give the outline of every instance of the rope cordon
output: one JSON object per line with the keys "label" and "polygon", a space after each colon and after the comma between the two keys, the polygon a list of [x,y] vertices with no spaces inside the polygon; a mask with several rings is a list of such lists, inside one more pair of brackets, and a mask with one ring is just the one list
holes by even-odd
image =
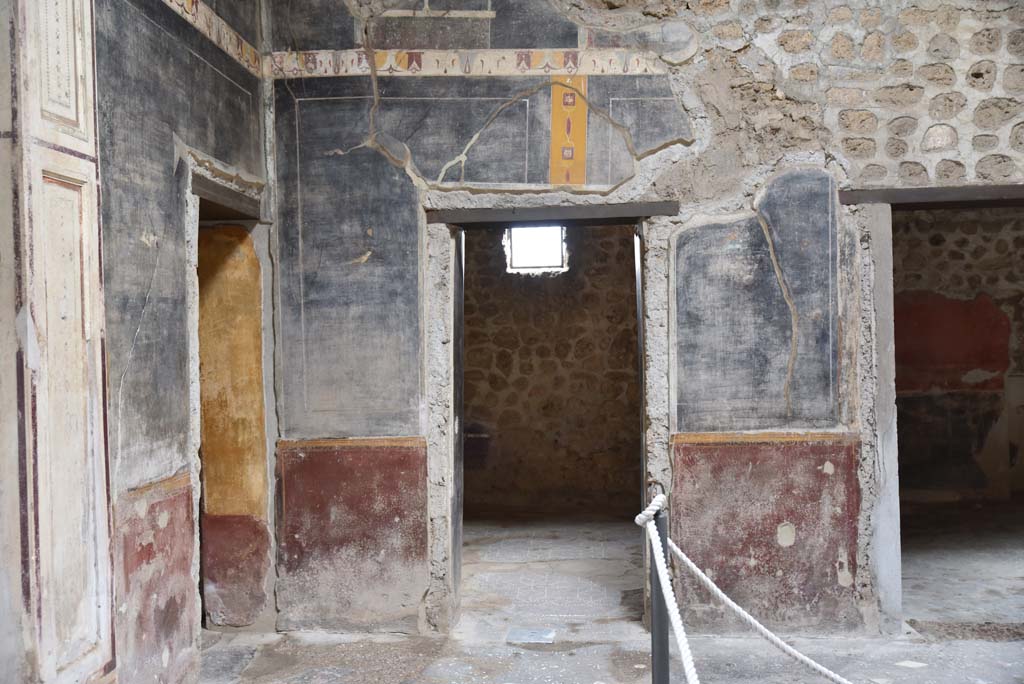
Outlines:
{"label": "rope cordon", "polygon": [[[687,684],[700,684],[670,579],[667,564],[655,522],[653,517],[666,506],[667,498],[662,493],[654,498],[649,506],[635,518],[636,524],[646,529],[650,541],[657,574],[665,596],[669,616],[683,663],[684,673]],[[852,684],[847,680],[799,652],[770,631],[731,599],[679,548],[671,538],[667,538],[667,547],[698,582],[716,598],[731,610],[759,635],[784,654],[810,670],[837,684]]]}

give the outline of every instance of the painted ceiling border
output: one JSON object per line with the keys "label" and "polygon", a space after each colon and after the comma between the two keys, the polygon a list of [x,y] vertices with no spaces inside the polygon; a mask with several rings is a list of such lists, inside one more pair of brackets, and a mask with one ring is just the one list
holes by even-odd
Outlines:
{"label": "painted ceiling border", "polygon": [[203,0],[161,0],[165,4],[196,28],[199,32],[235,60],[256,77],[263,77],[262,61],[259,51],[210,8]]}
{"label": "painted ceiling border", "polygon": [[548,49],[380,50],[368,51],[363,49],[274,52],[265,59],[265,74],[276,79],[358,76],[368,76],[371,72],[368,54],[374,54],[377,76],[477,76],[500,77],[539,76],[655,75],[668,73],[667,65],[654,53],[638,50],[606,48],[602,49]]}

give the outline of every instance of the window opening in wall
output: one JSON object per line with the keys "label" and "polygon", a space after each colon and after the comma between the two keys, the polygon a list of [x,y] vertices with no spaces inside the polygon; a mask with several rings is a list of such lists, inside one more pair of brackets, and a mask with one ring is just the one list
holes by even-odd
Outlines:
{"label": "window opening in wall", "polygon": [[503,241],[507,264],[507,272],[528,274],[563,273],[568,270],[568,255],[565,242],[565,227],[560,225],[547,225],[545,226],[517,226],[506,229]]}

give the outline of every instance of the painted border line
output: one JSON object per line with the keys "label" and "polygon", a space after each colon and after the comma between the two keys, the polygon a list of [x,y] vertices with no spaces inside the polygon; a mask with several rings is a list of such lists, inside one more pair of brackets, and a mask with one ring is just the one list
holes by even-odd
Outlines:
{"label": "painted border line", "polygon": [[223,19],[201,0],[162,0],[166,5],[191,24],[202,34],[245,68],[256,77],[263,77],[261,54]]}
{"label": "painted border line", "polygon": [[[456,50],[372,50],[378,76],[481,76],[496,77],[545,76],[650,75],[668,73],[667,65],[653,53],[626,49],[611,48],[607,49],[582,49],[526,50],[504,49]],[[360,76],[370,76],[369,51],[360,49],[288,52],[275,52],[266,58],[265,69],[267,76],[277,79]]]}
{"label": "painted border line", "polygon": [[421,9],[390,9],[383,12],[380,16],[386,18],[442,18],[465,19],[494,19],[498,14],[492,10],[443,10]]}

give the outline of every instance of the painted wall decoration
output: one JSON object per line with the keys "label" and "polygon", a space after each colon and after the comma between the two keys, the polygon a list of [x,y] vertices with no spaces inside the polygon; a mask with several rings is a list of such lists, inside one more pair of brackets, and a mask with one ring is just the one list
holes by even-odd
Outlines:
{"label": "painted wall decoration", "polygon": [[824,171],[810,169],[787,171],[768,182],[751,215],[704,223],[677,235],[674,253],[675,416],[678,432],[766,429],[785,427],[833,427],[836,421],[838,377],[836,189],[831,176]]}
{"label": "painted wall decoration", "polygon": [[248,41],[223,18],[218,15],[204,0],[161,0],[165,4],[196,28],[202,34],[254,75],[261,76],[263,61],[257,48]]}
{"label": "painted wall decoration", "polygon": [[420,438],[394,439],[377,439],[280,442],[278,446],[277,479],[278,572],[277,599],[279,612],[278,627],[283,630],[312,629],[416,632],[420,602],[427,583],[427,530],[426,441]]}
{"label": "painted wall decoration", "polygon": [[1024,416],[1019,407],[1024,365],[1024,267],[1019,256],[1024,246],[1024,218],[1018,208],[988,208],[971,210],[894,211],[893,215],[895,347],[901,499],[935,498],[937,491],[948,497],[1005,499],[1024,487],[1024,466],[1017,456],[1024,441]]}
{"label": "painted wall decoration", "polygon": [[[787,629],[832,631],[856,628],[863,623],[857,600],[858,513],[861,499],[856,466],[860,447],[856,434],[804,433],[680,434],[673,438],[673,481],[670,534],[728,595],[770,627],[783,624]],[[696,586],[686,572],[679,575],[686,589],[686,624],[724,630],[742,628],[736,617]]]}
{"label": "painted wall decoration", "polygon": [[668,74],[667,66],[653,53],[627,49],[607,48],[603,49],[539,50],[488,49],[472,50],[418,50],[396,49],[367,50],[361,49],[290,52],[275,52],[266,59],[266,74],[275,78],[299,78],[378,75],[423,77],[440,76],[513,76],[536,75],[550,76],[637,75]]}
{"label": "painted wall decoration", "polygon": [[[96,0],[96,67],[101,82],[97,106],[102,193],[103,258],[107,337],[110,468],[118,537],[114,560],[119,572],[115,605],[128,607],[115,613],[118,671],[122,681],[193,681],[198,677],[200,610],[198,563],[194,551],[199,522],[193,514],[193,481],[160,484],[191,467],[196,454],[190,450],[190,408],[188,288],[189,259],[187,195],[188,165],[175,154],[184,146],[196,150],[253,179],[263,175],[259,79],[162,0]],[[183,9],[198,12],[197,5],[191,2]]]}
{"label": "painted wall decoration", "polygon": [[551,129],[549,182],[556,185],[581,185],[586,183],[587,124],[589,108],[586,103],[587,89],[587,78],[583,76],[568,76],[554,78],[551,88]]}

